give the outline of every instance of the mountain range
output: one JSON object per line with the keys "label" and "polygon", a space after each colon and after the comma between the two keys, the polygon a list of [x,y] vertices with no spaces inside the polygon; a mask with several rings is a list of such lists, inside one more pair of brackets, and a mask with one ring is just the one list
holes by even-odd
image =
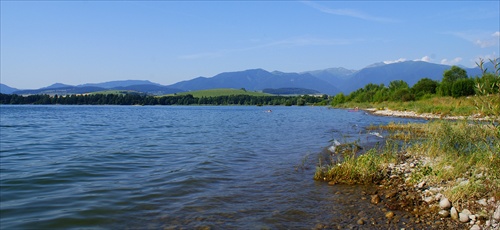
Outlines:
{"label": "mountain range", "polygon": [[[242,88],[253,91],[259,91],[273,89],[305,89],[319,92],[323,94],[335,95],[340,92],[347,94],[364,86],[369,83],[388,85],[392,80],[403,80],[411,86],[423,78],[428,78],[441,81],[444,71],[451,68],[451,66],[419,61],[406,61],[388,64],[376,63],[359,70],[352,70],[341,67],[295,73],[288,73],[277,71],[270,72],[262,69],[253,69],[241,71],[220,73],[212,77],[199,77],[166,86],[144,80],[133,80],[115,81],[100,83],[91,83],[75,86],[58,83],[38,89],[26,90],[21,90],[0,84],[0,93],[13,93],[22,95],[33,94],[48,94],[52,95],[79,94],[110,90],[132,91],[152,95],[162,95],[188,91],[221,88]],[[480,75],[482,71],[478,68],[464,68],[471,77]],[[492,70],[492,64],[488,62],[485,66]]]}

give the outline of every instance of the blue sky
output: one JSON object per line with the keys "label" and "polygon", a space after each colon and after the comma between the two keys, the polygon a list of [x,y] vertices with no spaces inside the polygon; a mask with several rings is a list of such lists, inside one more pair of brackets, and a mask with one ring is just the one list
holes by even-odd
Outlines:
{"label": "blue sky", "polygon": [[298,72],[336,67],[359,69],[377,62],[391,62],[405,60],[419,60],[431,62],[472,67],[479,57],[486,58],[498,57],[500,53],[500,1],[265,1],[107,1],[1,1],[1,83],[21,89],[44,87],[57,82],[74,85],[119,80],[149,80],[166,85],[200,76],[210,77],[222,72],[261,68],[269,71]]}

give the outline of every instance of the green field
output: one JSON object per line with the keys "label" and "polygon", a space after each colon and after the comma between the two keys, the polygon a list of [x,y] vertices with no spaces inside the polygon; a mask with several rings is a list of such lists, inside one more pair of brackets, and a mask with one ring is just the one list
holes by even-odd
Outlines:
{"label": "green field", "polygon": [[99,91],[90,93],[90,95],[101,94],[106,94],[104,95],[111,94],[123,95],[132,94],[139,94],[141,93],[136,91],[130,90],[106,90],[102,91]]}
{"label": "green field", "polygon": [[[231,89],[224,88],[220,89],[216,89],[202,90],[186,92],[178,93],[175,95],[185,95],[190,94],[197,98],[204,97],[214,97],[221,96],[240,95],[261,96],[272,96],[272,94],[268,94],[260,92],[250,91],[245,90],[241,89]],[[170,96],[172,95],[167,95]]]}

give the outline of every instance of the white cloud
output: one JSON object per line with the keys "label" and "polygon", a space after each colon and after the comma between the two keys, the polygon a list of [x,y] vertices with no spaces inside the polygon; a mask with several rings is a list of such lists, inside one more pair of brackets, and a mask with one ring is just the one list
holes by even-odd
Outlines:
{"label": "white cloud", "polygon": [[497,31],[491,35],[494,37],[499,37],[500,39],[500,31]]}
{"label": "white cloud", "polygon": [[391,64],[401,62],[403,62],[407,60],[404,58],[400,58],[396,60],[383,61],[384,64]]}
{"label": "white cloud", "polygon": [[448,65],[454,65],[462,61],[462,58],[461,57],[457,57],[451,60],[445,59],[443,59],[441,60],[441,64]]}
{"label": "white cloud", "polygon": [[430,62],[431,60],[432,59],[428,56],[425,56],[419,59],[415,59],[414,61],[419,61]]}

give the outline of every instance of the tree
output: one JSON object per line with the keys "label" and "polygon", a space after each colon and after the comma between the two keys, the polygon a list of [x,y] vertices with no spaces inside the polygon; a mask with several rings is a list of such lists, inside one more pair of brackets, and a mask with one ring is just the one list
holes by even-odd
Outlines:
{"label": "tree", "polygon": [[443,79],[437,90],[439,95],[442,96],[452,96],[452,93],[453,83],[460,79],[466,79],[467,77],[467,72],[463,69],[457,66],[453,66],[449,69],[444,71],[443,75]]}
{"label": "tree", "polygon": [[394,80],[389,83],[389,91],[393,93],[394,92],[399,89],[409,89],[409,86],[405,81],[401,80]]}
{"label": "tree", "polygon": [[342,93],[338,93],[335,97],[334,95],[333,101],[332,99],[331,105],[334,106],[344,103],[346,99],[344,94]]}
{"label": "tree", "polygon": [[438,85],[438,82],[428,78],[423,78],[417,82],[411,89],[412,93],[415,95],[416,99],[419,99],[423,97],[424,95],[429,94],[434,94],[436,93],[436,89]]}
{"label": "tree", "polygon": [[467,71],[457,66],[452,66],[451,69],[444,71],[443,76],[443,82],[450,82],[452,83],[460,79],[464,79],[467,78]]}

